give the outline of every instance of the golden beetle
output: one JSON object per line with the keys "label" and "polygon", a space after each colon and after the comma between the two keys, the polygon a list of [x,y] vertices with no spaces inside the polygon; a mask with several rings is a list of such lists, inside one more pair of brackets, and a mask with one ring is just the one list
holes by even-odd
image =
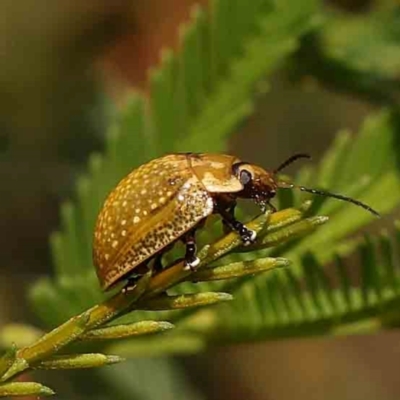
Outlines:
{"label": "golden beetle", "polygon": [[268,205],[275,212],[275,208],[269,203],[278,188],[294,188],[304,191],[336,198],[351,202],[366,209],[376,215],[380,215],[368,206],[356,200],[339,195],[282,182],[276,179],[276,174],[295,160],[310,157],[304,154],[295,154],[273,171],[269,172],[258,166],[242,161],[235,156],[223,154],[207,154],[183,153],[167,155],[151,161],[134,170],[124,178],[108,196],[98,216],[94,235],[93,256],[99,280],[103,289],[107,290],[120,281],[129,278],[133,271],[138,272],[152,260],[155,269],[161,269],[161,260],[163,253],[177,241],[182,240],[186,246],[185,261],[187,268],[194,269],[200,261],[196,256],[195,231],[203,225],[208,216],[215,213],[222,217],[223,223],[240,235],[245,246],[254,243],[257,234],[235,218],[234,213],[237,198],[245,198],[254,200],[264,212]]}

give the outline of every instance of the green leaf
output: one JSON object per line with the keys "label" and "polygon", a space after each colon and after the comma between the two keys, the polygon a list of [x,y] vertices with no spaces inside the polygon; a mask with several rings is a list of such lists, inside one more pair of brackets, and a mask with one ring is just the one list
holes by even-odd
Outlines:
{"label": "green leaf", "polygon": [[91,353],[89,354],[75,354],[69,355],[55,356],[39,363],[34,367],[37,369],[76,369],[95,368],[115,364],[126,360],[122,358],[117,356],[107,356],[103,354],[99,353]]}
{"label": "green leaf", "polygon": [[[271,337],[280,338],[303,335],[363,333],[379,329],[385,326],[394,326],[400,323],[400,313],[397,311],[400,303],[399,289],[400,287],[399,272],[385,262],[394,259],[396,250],[392,247],[386,249],[386,255],[380,252],[377,242],[367,239],[359,244],[356,249],[361,261],[358,265],[353,263],[352,268],[344,267],[345,261],[337,255],[337,268],[328,272],[324,268],[311,253],[305,254],[301,263],[304,273],[304,281],[287,270],[272,272],[274,278],[247,282],[245,286],[239,287],[235,294],[236,301],[232,303],[232,307],[217,308],[210,311],[216,314],[215,320],[220,322],[213,328],[218,334],[210,335],[211,341],[215,340],[224,342],[249,340],[254,337],[252,330],[256,329],[258,339]],[[245,307],[249,310],[257,309],[261,316],[254,318],[249,311],[245,314],[240,309]],[[397,238],[399,228],[393,230],[390,240],[394,242]],[[377,238],[387,243],[388,237],[386,231]],[[360,276],[360,283],[350,283],[355,276]],[[268,298],[269,308],[264,304]],[[221,331],[227,336],[221,338]]]}
{"label": "green leaf", "polygon": [[358,15],[354,15],[335,13],[325,14],[323,28],[307,37],[302,48],[297,54],[291,70],[295,77],[299,77],[311,74],[325,84],[339,90],[359,95],[368,100],[379,104],[386,103],[396,104],[399,95],[400,83],[398,72],[400,67],[400,33],[398,28],[400,19],[398,9],[393,4],[393,7]]}
{"label": "green leaf", "polygon": [[12,397],[31,396],[50,396],[55,394],[53,390],[39,383],[33,382],[14,382],[0,385],[0,397],[4,397],[8,396]]}
{"label": "green leaf", "polygon": [[331,18],[325,26],[323,33],[323,38],[326,55],[345,64],[351,69],[370,74],[371,79],[382,79],[396,81],[398,82],[398,72],[400,65],[400,32],[398,26],[400,22],[400,17],[398,12],[392,12],[395,10],[383,11],[370,13],[365,16],[354,16],[352,17],[339,15],[335,18]]}
{"label": "green leaf", "polygon": [[[344,146],[342,133],[329,152],[321,161],[321,167],[314,170],[315,180],[313,186],[327,188],[323,186],[327,181],[327,164],[330,163],[331,175],[336,177],[329,185],[330,190],[354,197],[372,206],[382,214],[390,213],[398,204],[400,197],[400,190],[397,158],[399,145],[397,141],[398,123],[397,113],[386,110],[382,110],[366,119],[359,134]],[[316,233],[309,236],[287,252],[274,251],[274,255],[278,254],[295,261],[296,257],[308,249],[312,250],[319,260],[325,262],[332,260],[334,253],[341,251],[347,254],[354,248],[353,241],[349,240],[348,236],[356,232],[362,227],[375,222],[376,218],[361,208],[342,201],[328,199],[317,212],[321,214],[332,216],[329,223],[319,229]],[[336,150],[336,156],[331,157]],[[358,175],[353,174],[354,169]]]}

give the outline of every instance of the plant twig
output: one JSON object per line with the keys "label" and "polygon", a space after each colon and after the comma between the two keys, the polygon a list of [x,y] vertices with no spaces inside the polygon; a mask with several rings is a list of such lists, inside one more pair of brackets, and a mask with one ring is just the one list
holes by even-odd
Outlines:
{"label": "plant twig", "polygon": [[[53,356],[75,340],[107,339],[137,335],[143,327],[143,333],[149,332],[148,326],[135,324],[100,328],[105,324],[124,314],[140,309],[169,309],[184,308],[210,304],[231,299],[230,294],[220,293],[201,293],[192,295],[170,296],[165,295],[166,290],[184,280],[203,281],[218,279],[224,279],[252,274],[274,268],[289,265],[288,259],[260,259],[252,263],[244,262],[210,268],[210,264],[228,253],[241,247],[241,239],[234,231],[212,244],[204,247],[199,253],[200,263],[199,270],[194,273],[185,269],[184,261],[180,261],[154,276],[150,272],[143,276],[131,291],[121,291],[99,304],[70,319],[63,324],[43,336],[33,344],[7,353],[0,361],[0,382],[6,382],[0,386],[0,398],[2,388],[5,393],[13,388],[8,381],[29,369],[42,368],[66,368],[93,367],[109,364],[121,360],[112,356],[96,355],[73,355]],[[303,210],[288,209],[272,214],[268,212],[257,217],[246,225],[260,236],[257,248],[274,245],[311,230],[324,221],[313,218],[301,219]],[[153,322],[161,326],[153,327],[150,331],[171,329],[172,325],[165,322]],[[42,393],[51,394],[51,392],[38,384],[31,383],[37,386]],[[255,246],[249,250],[255,250]]]}

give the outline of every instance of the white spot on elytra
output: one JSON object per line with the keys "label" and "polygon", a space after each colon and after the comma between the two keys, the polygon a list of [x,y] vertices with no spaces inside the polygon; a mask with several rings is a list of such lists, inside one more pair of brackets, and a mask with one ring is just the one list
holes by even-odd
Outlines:
{"label": "white spot on elytra", "polygon": [[135,213],[139,214],[141,210],[139,209],[141,208],[136,208],[135,211]]}
{"label": "white spot on elytra", "polygon": [[135,224],[139,222],[140,221],[140,217],[136,216],[133,218],[133,221]]}
{"label": "white spot on elytra", "polygon": [[172,192],[171,191],[167,191],[166,195],[168,196],[168,197],[172,195]]}
{"label": "white spot on elytra", "polygon": [[224,163],[212,161],[210,164],[212,168],[218,169],[222,169],[225,168],[225,164]]}
{"label": "white spot on elytra", "polygon": [[126,230],[122,230],[121,233],[122,236],[126,236]]}
{"label": "white spot on elytra", "polygon": [[118,246],[118,241],[116,240],[115,239],[112,243],[112,247],[115,248]]}
{"label": "white spot on elytra", "polygon": [[147,190],[146,189],[142,189],[140,193],[141,195],[145,195],[147,192]]}
{"label": "white spot on elytra", "polygon": [[126,224],[126,220],[125,219],[121,221],[121,225],[125,225]]}
{"label": "white spot on elytra", "polygon": [[124,208],[127,204],[127,201],[123,201],[122,205]]}
{"label": "white spot on elytra", "polygon": [[161,204],[165,203],[166,200],[165,197],[160,197],[159,201],[160,203]]}
{"label": "white spot on elytra", "polygon": [[184,201],[185,198],[184,197],[181,193],[179,196],[178,194],[178,200],[180,201]]}
{"label": "white spot on elytra", "polygon": [[156,203],[152,203],[151,205],[151,209],[154,210],[157,208],[157,204]]}
{"label": "white spot on elytra", "polygon": [[143,212],[144,217],[145,216],[149,215],[148,214],[148,213],[145,209]]}
{"label": "white spot on elytra", "polygon": [[108,260],[110,256],[109,254],[105,254],[104,256],[106,260]]}

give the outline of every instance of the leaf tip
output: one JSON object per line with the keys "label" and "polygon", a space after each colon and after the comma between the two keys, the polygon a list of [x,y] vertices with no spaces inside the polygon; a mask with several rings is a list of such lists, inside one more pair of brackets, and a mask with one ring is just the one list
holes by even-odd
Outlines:
{"label": "leaf tip", "polygon": [[215,293],[217,302],[218,301],[229,301],[233,300],[234,297],[231,294],[223,292],[218,292],[220,293]]}
{"label": "leaf tip", "polygon": [[157,323],[159,330],[159,331],[163,331],[170,330],[175,328],[175,325],[169,322],[165,321],[160,321]]}
{"label": "leaf tip", "polygon": [[277,257],[275,260],[275,267],[280,268],[282,268],[287,267],[291,265],[291,261],[290,260],[285,258]]}
{"label": "leaf tip", "polygon": [[310,218],[310,219],[313,225],[321,225],[325,223],[329,220],[329,217],[327,216],[318,216]]}
{"label": "leaf tip", "polygon": [[109,365],[120,363],[126,361],[126,358],[114,355],[108,355],[107,358],[106,364]]}
{"label": "leaf tip", "polygon": [[42,386],[39,391],[38,395],[41,396],[52,396],[56,394],[57,393],[50,388],[42,385]]}

